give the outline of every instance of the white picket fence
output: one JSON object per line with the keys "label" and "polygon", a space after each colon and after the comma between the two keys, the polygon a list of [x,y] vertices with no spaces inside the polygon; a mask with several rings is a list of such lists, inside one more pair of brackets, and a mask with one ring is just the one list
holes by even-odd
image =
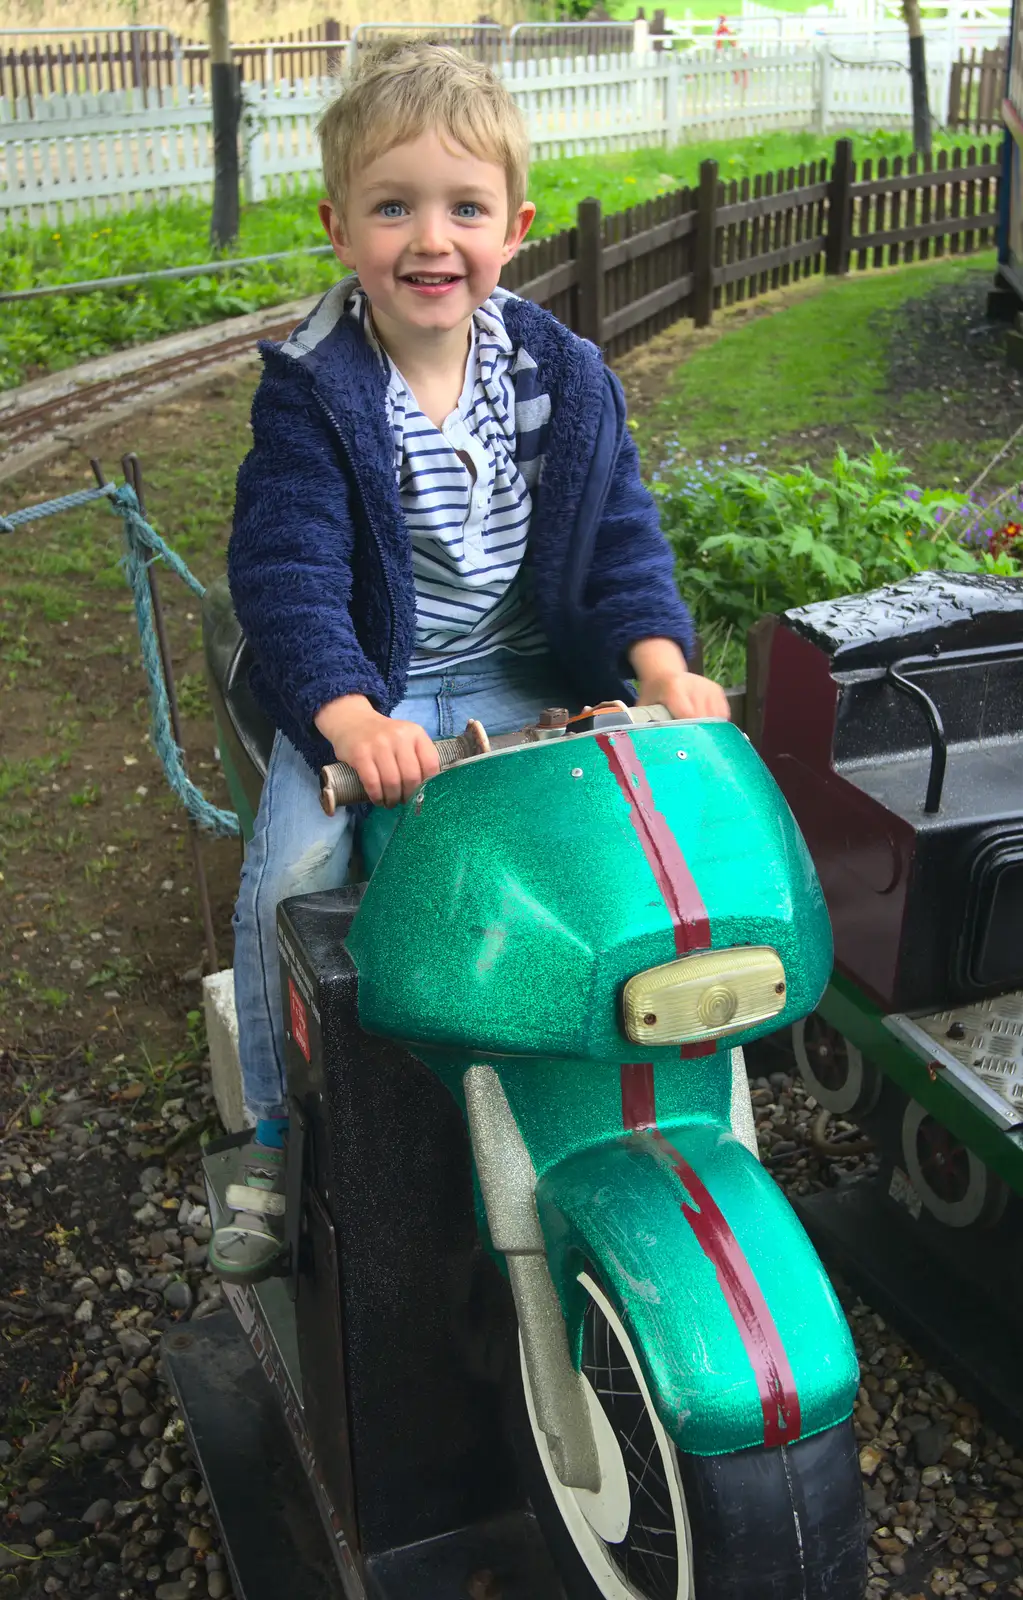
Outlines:
{"label": "white picket fence", "polygon": [[[777,48],[782,45],[812,46],[827,42],[839,56],[850,41],[863,42],[879,57],[894,43],[897,48],[906,38],[906,26],[902,11],[902,0],[833,0],[830,8],[815,4],[802,11],[782,11],[755,0],[742,0],[740,16],[726,18],[729,32],[742,49]],[[1011,14],[1010,0],[929,0],[922,23],[928,51],[937,50],[955,59],[961,51],[994,47],[1008,37]],[[672,19],[668,20],[674,48],[710,42],[719,27],[717,19]]]}
{"label": "white picket fence", "polygon": [[[507,84],[526,117],[535,158],[683,143],[688,139],[738,137],[782,129],[831,129],[906,125],[911,116],[908,72],[898,64],[836,60],[828,50],[788,50],[755,54],[736,51],[517,62],[506,73]],[[35,118],[13,117],[0,101],[0,215],[9,223],[46,221],[182,195],[208,195],[213,175],[211,112],[205,101],[141,108],[131,94],[51,98],[37,103]],[[264,92],[247,87],[242,134],[246,195],[251,201],[317,176],[321,163],[314,129],[332,85],[325,81]],[[931,60],[932,105],[947,104],[947,62]]]}

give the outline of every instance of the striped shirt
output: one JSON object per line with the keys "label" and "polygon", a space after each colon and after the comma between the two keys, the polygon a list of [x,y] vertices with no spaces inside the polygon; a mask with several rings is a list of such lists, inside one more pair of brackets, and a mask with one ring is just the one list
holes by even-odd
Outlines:
{"label": "striped shirt", "polygon": [[548,647],[534,612],[523,567],[532,508],[530,485],[540,461],[519,462],[515,388],[516,354],[502,320],[499,290],[475,312],[461,397],[439,430],[420,410],[408,385],[375,336],[366,292],[355,286],[345,305],[382,361],[387,376],[386,409],[394,445],[394,466],[400,502],[410,534],[416,597],[416,633],[410,676],[481,658],[502,647],[524,655],[545,653]]}

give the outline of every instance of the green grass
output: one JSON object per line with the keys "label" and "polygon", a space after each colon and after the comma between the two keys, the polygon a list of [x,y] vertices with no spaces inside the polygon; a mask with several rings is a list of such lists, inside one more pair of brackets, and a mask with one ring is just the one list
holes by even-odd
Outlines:
{"label": "green grass", "polygon": [[[333,258],[297,258],[287,262],[250,268],[238,273],[4,306],[0,324],[0,389],[12,387],[32,376],[167,334],[322,291],[337,277]],[[32,229],[9,229],[0,236],[0,289],[7,291],[209,261],[208,207],[204,201],[184,201]],[[532,168],[530,192],[539,209],[532,236],[541,237],[573,225],[579,200],[595,194],[609,214],[697,180],[701,160],[717,158],[723,178],[740,177],[830,157],[835,138],[797,132],[742,140],[539,162]],[[307,189],[244,208],[235,254],[246,257],[324,242],[314,207],[319,189]],[[854,138],[857,156],[909,153],[907,136],[881,132]]]}
{"label": "green grass", "polygon": [[[646,463],[655,469],[658,458],[677,444],[694,457],[726,448],[757,448],[780,436],[797,437],[811,429],[840,427],[861,431],[865,440],[888,419],[887,352],[882,335],[870,327],[871,319],[940,284],[960,280],[967,271],[994,270],[994,252],[969,257],[908,266],[889,272],[818,282],[806,295],[778,312],[725,332],[719,340],[692,353],[670,378],[658,400],[635,420],[635,431]],[[924,411],[941,397],[903,397],[899,409]]]}

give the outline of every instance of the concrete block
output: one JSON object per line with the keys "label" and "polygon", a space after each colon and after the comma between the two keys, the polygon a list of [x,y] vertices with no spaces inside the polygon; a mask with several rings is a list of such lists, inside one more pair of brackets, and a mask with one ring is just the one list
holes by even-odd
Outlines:
{"label": "concrete block", "polygon": [[203,979],[203,995],[213,1090],[218,1111],[225,1128],[230,1132],[238,1132],[253,1124],[244,1108],[234,993],[233,970],[226,969]]}

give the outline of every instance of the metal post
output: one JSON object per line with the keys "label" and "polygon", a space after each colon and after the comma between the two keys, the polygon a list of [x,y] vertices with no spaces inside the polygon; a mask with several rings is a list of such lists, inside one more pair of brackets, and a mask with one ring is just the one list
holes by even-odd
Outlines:
{"label": "metal post", "polygon": [[[180,750],[182,739],[171,655],[154,561],[147,562],[147,576],[161,666],[167,695],[173,737]],[[212,974],[220,970],[209,895],[202,855],[199,829],[195,819],[190,816],[188,821],[209,969]],[[136,454],[130,453],[122,457],[122,467],[127,483],[135,492],[141,514],[145,516],[145,503],[141,464]],[[106,481],[98,460],[92,459],[90,464],[100,487]]]}

